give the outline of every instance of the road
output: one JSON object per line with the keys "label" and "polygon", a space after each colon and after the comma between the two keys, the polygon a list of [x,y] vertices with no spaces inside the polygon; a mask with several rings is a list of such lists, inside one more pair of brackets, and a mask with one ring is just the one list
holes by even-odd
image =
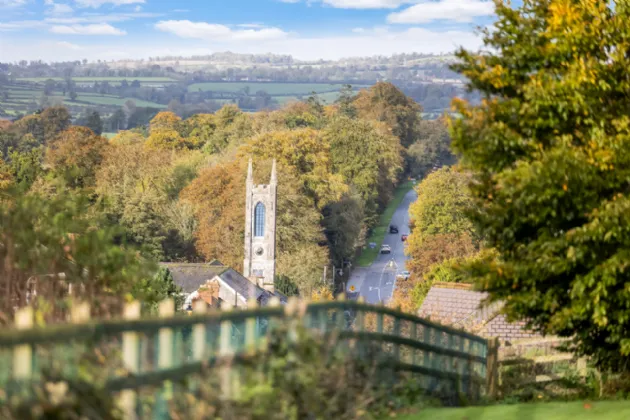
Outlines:
{"label": "road", "polygon": [[399,234],[391,234],[387,233],[383,243],[389,245],[392,250],[391,254],[378,254],[377,258],[369,268],[362,269],[362,281],[359,287],[359,295],[364,297],[366,302],[375,304],[381,302],[385,303],[391,299],[395,285],[397,272],[406,270],[405,264],[408,258],[404,253],[404,247],[405,243],[401,241],[401,235],[410,233],[409,226],[409,207],[417,198],[417,193],[412,189],[405,196],[394,214],[390,224],[397,225],[399,229]]}

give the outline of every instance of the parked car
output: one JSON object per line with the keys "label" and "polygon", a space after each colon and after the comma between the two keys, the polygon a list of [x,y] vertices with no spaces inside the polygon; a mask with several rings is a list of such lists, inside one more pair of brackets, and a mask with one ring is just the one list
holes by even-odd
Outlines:
{"label": "parked car", "polygon": [[391,247],[389,245],[383,244],[380,250],[381,255],[382,254],[390,254],[391,252]]}
{"label": "parked car", "polygon": [[402,235],[401,236],[401,241],[404,242],[407,240],[408,236],[409,235],[404,234]]}
{"label": "parked car", "polygon": [[391,234],[395,234],[399,232],[398,226],[394,225],[390,225],[389,229],[389,233]]}
{"label": "parked car", "polygon": [[408,271],[401,271],[397,276],[397,278],[399,278],[407,280],[410,276],[410,272]]}

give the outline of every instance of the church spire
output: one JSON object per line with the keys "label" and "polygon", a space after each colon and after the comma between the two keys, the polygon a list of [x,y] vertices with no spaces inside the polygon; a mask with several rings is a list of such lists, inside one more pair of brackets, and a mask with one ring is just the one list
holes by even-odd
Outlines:
{"label": "church spire", "polygon": [[253,180],[253,165],[251,157],[249,160],[248,167],[247,180],[250,184]]}
{"label": "church spire", "polygon": [[277,176],[276,165],[276,161],[274,158],[273,161],[271,175],[270,184],[273,185],[277,185]]}

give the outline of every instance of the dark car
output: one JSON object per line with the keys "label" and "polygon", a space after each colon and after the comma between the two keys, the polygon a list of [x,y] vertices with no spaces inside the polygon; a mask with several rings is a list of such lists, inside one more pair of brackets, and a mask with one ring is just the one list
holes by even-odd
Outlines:
{"label": "dark car", "polygon": [[398,226],[394,225],[390,225],[389,229],[389,233],[391,234],[395,234],[399,232]]}
{"label": "dark car", "polygon": [[402,235],[401,236],[401,241],[404,242],[407,240],[408,236],[409,235],[404,234]]}

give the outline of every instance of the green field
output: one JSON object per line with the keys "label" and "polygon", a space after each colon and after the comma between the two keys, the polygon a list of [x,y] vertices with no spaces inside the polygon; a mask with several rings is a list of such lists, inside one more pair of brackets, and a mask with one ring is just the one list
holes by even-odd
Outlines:
{"label": "green field", "polygon": [[537,403],[476,407],[423,409],[416,414],[395,417],[399,420],[519,420],[622,420],[630,419],[630,401],[604,401],[588,403],[587,402],[572,402]]}
{"label": "green field", "polygon": [[[131,82],[135,80],[146,83],[168,83],[175,82],[178,80],[166,77],[73,77],[72,80],[78,83],[87,82],[121,82],[124,80]],[[62,81],[66,79],[59,77],[35,77],[33,78],[18,78],[17,81],[22,82],[43,83],[47,80],[51,79],[55,81]]]}
{"label": "green field", "polygon": [[[210,91],[228,93],[235,93],[240,91],[246,87],[249,87],[250,93],[252,95],[259,90],[263,90],[272,96],[285,95],[289,96],[302,95],[308,95],[314,92],[320,93],[329,92],[337,92],[345,85],[341,84],[311,83],[281,83],[249,82],[205,82],[203,83],[196,83],[188,86],[188,92],[205,91]],[[367,85],[358,85],[353,87],[358,88],[367,87]]]}
{"label": "green field", "polygon": [[372,249],[368,246],[364,247],[360,255],[357,259],[356,264],[361,267],[369,267],[377,256],[385,236],[387,234],[390,222],[396,209],[400,204],[405,196],[414,186],[414,181],[407,181],[399,186],[396,190],[393,198],[388,205],[385,210],[380,216],[379,223],[373,230],[371,235],[366,239],[366,243],[374,242],[378,245]]}
{"label": "green field", "polygon": [[[159,104],[134,98],[122,98],[106,95],[97,95],[79,94],[76,101],[86,102],[97,105],[116,106],[123,106],[126,101],[130,100],[134,102],[138,107],[148,107],[160,109],[166,108],[168,106],[161,104]],[[66,99],[63,103],[72,104],[76,104]]]}

